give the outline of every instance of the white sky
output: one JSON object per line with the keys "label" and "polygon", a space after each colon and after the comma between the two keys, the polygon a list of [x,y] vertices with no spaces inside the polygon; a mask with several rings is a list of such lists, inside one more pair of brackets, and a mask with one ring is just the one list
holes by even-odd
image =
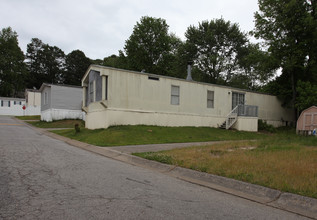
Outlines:
{"label": "white sky", "polygon": [[0,0],[0,29],[10,26],[18,33],[20,47],[25,53],[27,44],[31,42],[31,38],[38,38],[52,46],[56,46],[60,48],[67,54],[72,51],[77,49],[82,50],[90,59],[102,59],[113,54],[118,54],[118,51],[123,49],[125,42],[132,33],[134,25],[139,21],[142,16],[148,16],[165,19],[169,27],[169,31],[174,33],[179,37],[184,40],[184,33],[191,24],[197,26],[199,22],[223,17],[226,20],[239,24],[242,31],[249,31],[253,29],[254,25],[254,12],[258,10],[257,0],[143,0]]}

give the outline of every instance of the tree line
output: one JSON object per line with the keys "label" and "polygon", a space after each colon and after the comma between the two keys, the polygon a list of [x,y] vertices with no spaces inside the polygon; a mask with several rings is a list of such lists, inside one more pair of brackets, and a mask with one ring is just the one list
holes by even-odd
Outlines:
{"label": "tree line", "polygon": [[66,55],[60,48],[44,43],[39,38],[33,38],[27,46],[27,51],[25,55],[18,45],[18,34],[9,27],[7,28],[3,28],[0,34],[0,96],[11,97],[23,97],[25,88],[35,89],[39,89],[42,83],[57,83],[75,85],[80,85],[81,79],[88,67],[92,62],[81,50],[75,50]]}
{"label": "tree line", "polygon": [[[0,96],[17,96],[26,88],[38,88],[44,82],[80,85],[80,81],[89,65],[93,63],[113,67],[176,77],[185,79],[188,60],[193,63],[192,76],[195,81],[211,83],[270,93],[277,96],[282,100],[284,105],[295,109],[297,115],[302,110],[312,105],[317,105],[317,19],[316,0],[258,0],[259,9],[255,14],[255,27],[249,34],[241,31],[239,25],[223,19],[215,19],[201,22],[197,25],[192,25],[187,28],[184,41],[169,31],[169,27],[165,19],[146,16],[141,18],[136,24],[130,37],[125,41],[125,45],[118,55],[112,55],[103,59],[91,60],[80,50],[76,50],[66,55],[60,48],[43,43],[40,39],[33,38],[27,46],[27,51],[25,56],[18,45],[17,33],[13,31],[10,27],[2,29],[0,33]],[[261,40],[261,43],[254,43],[249,40],[252,36]],[[280,75],[275,74],[280,71]]]}

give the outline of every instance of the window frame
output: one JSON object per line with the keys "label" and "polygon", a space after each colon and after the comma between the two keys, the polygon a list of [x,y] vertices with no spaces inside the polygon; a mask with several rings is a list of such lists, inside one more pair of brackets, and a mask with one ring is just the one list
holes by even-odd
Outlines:
{"label": "window frame", "polygon": [[92,101],[93,103],[95,99],[94,96],[94,80],[90,82],[89,83],[89,100],[90,104]]}
{"label": "window frame", "polygon": [[44,98],[43,102],[44,100],[44,105],[47,105],[48,103],[48,92],[44,92]]}
{"label": "window frame", "polygon": [[[180,86],[175,85],[171,85],[171,105],[180,105]],[[176,93],[174,92],[177,91]],[[176,99],[176,103],[175,101]],[[178,90],[175,90],[176,89]]]}
{"label": "window frame", "polygon": [[[207,108],[214,108],[214,91],[212,90],[207,90]],[[211,102],[211,106],[210,104]]]}

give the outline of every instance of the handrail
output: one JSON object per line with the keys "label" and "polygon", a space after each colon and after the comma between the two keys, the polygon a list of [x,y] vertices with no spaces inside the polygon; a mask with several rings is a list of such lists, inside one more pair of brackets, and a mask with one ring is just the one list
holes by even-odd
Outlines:
{"label": "handrail", "polygon": [[238,104],[234,109],[230,110],[232,111],[228,113],[227,116],[228,117],[234,112],[236,112],[237,114]]}
{"label": "handrail", "polygon": [[238,114],[238,105],[227,115],[226,122],[226,129],[228,129],[236,122]]}

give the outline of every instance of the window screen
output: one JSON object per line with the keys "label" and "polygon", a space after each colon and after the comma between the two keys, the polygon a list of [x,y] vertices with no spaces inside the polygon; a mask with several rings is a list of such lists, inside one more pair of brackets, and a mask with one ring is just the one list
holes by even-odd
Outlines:
{"label": "window screen", "polygon": [[207,108],[214,108],[214,91],[211,91],[207,90]]}
{"label": "window screen", "polygon": [[232,92],[232,109],[236,107],[236,106],[240,104],[240,105],[244,105],[245,103],[245,94],[242,93]]}
{"label": "window screen", "polygon": [[44,92],[44,105],[48,104],[48,93],[46,92]]}
{"label": "window screen", "polygon": [[172,84],[171,89],[171,104],[174,105],[179,105],[179,102],[180,90],[179,86],[173,86]]}
{"label": "window screen", "polygon": [[105,81],[105,100],[108,100],[108,76],[106,76]]}
{"label": "window screen", "polygon": [[93,86],[94,88],[93,83],[94,85],[93,81],[89,83],[89,94],[90,102],[94,102],[94,89]]}

